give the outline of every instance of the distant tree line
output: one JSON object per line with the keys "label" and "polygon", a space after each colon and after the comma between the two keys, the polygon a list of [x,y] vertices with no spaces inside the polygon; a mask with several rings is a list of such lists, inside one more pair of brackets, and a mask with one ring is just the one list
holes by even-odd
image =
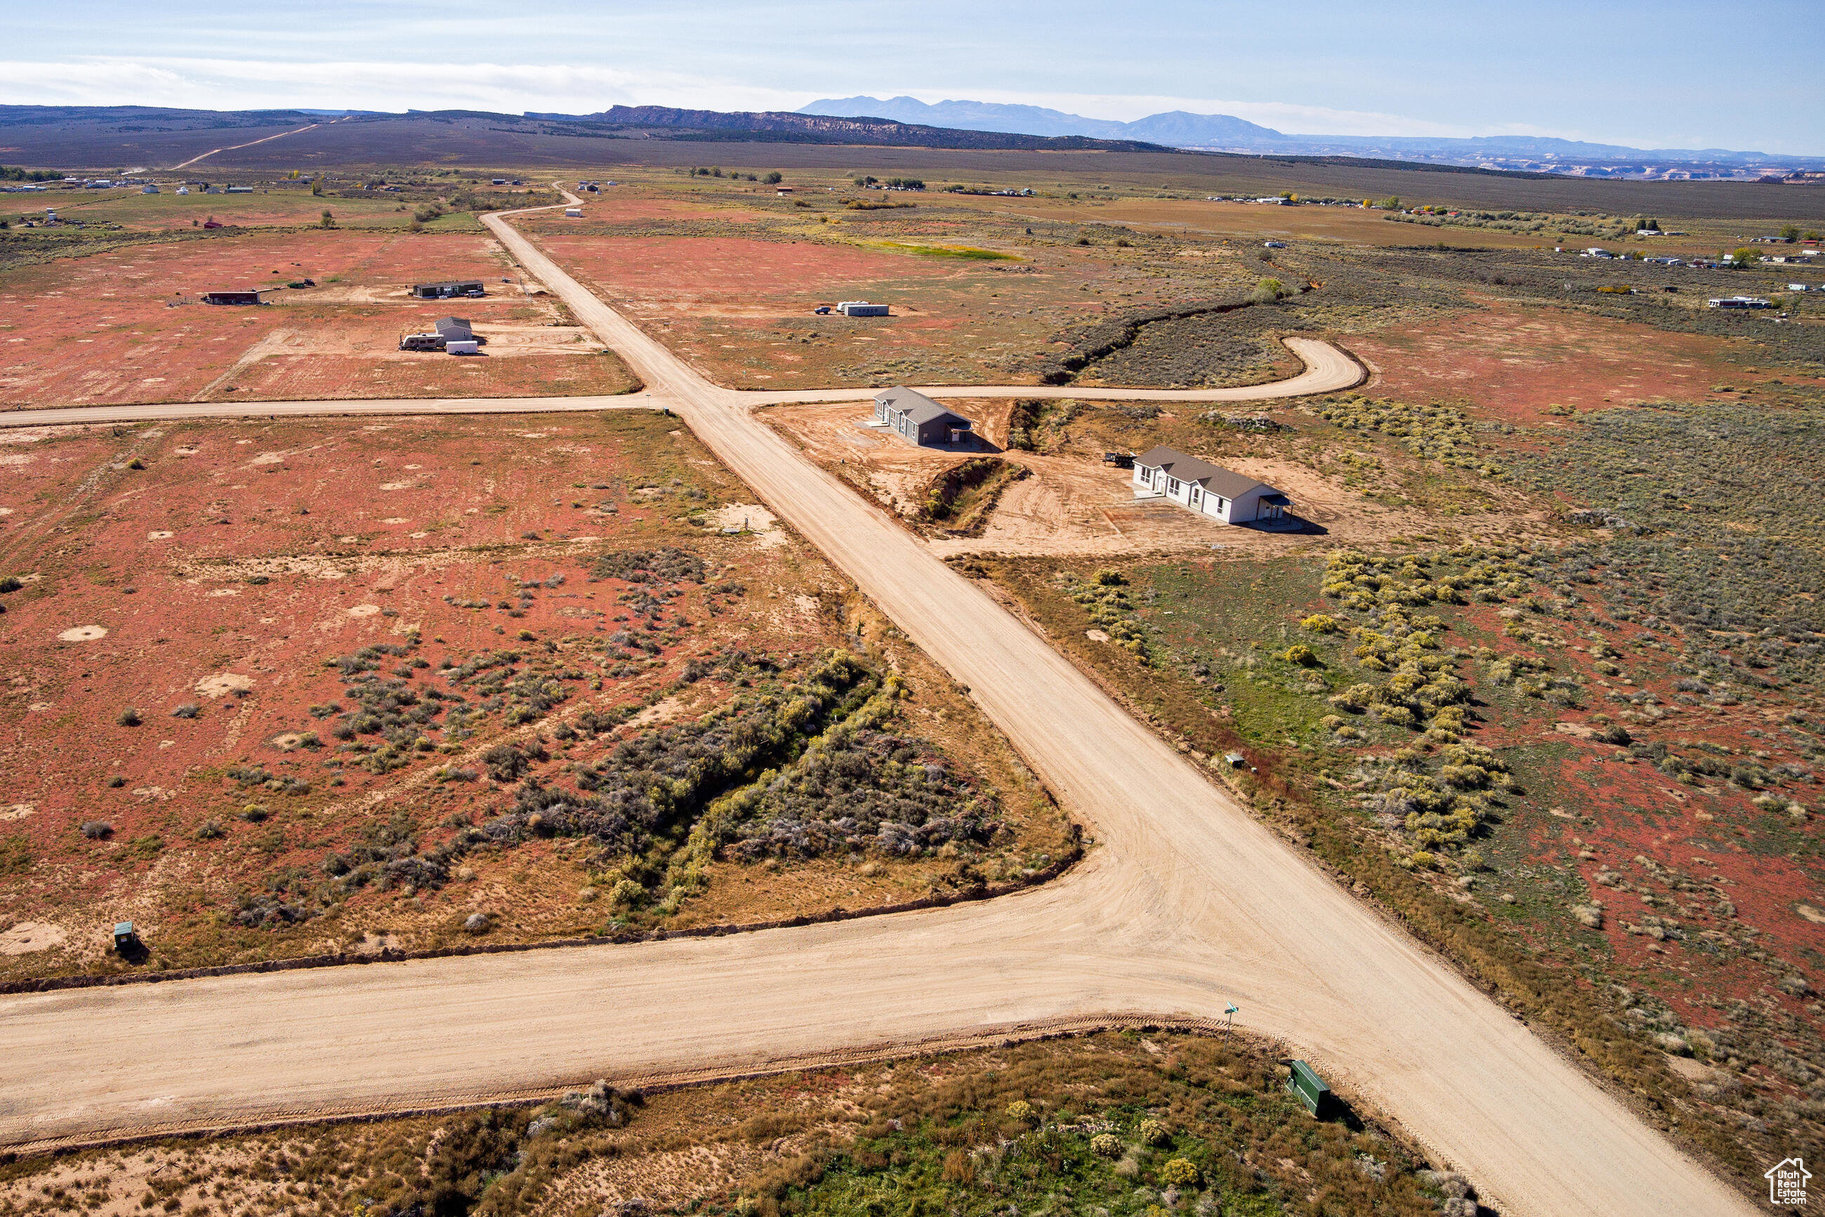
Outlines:
{"label": "distant tree line", "polygon": [[0,181],[20,181],[33,182],[59,180],[65,175],[60,171],[52,170],[34,170],[0,164]]}

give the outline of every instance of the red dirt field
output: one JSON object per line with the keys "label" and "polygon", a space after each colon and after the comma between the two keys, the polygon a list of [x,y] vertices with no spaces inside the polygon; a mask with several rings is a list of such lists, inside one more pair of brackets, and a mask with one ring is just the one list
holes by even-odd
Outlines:
{"label": "red dirt field", "polygon": [[555,234],[541,238],[560,264],[581,269],[619,292],[652,303],[664,301],[686,306],[778,303],[781,307],[834,303],[834,298],[868,283],[895,283],[910,287],[964,273],[953,263],[821,242],[751,240],[736,238],[589,238]]}
{"label": "red dirt field", "polygon": [[[331,230],[251,234],[146,244],[7,272],[0,279],[0,408],[175,401],[235,394],[257,399],[625,392],[636,384],[619,360],[570,326],[547,298],[526,296],[501,278],[521,276],[490,238],[478,235],[384,234]],[[500,327],[485,359],[397,351],[398,337],[453,312],[473,319],[482,333]],[[489,284],[490,296],[477,301],[413,301],[405,288],[413,280],[475,277]],[[170,303],[215,288],[276,287],[265,308]],[[308,276],[318,286],[295,291],[282,285]]]}
{"label": "red dirt field", "polygon": [[1725,339],[1675,333],[1588,315],[1490,301],[1479,311],[1460,313],[1408,330],[1384,330],[1350,339],[1351,349],[1379,370],[1368,394],[1404,400],[1436,399],[1466,404],[1475,414],[1529,426],[1554,422],[1546,407],[1557,404],[1583,411],[1638,402],[1706,397],[1720,378],[1747,384],[1742,368],[1724,363],[1723,356],[1743,347]]}
{"label": "red dirt field", "polygon": [[[820,241],[765,240],[734,237],[596,237],[560,233],[540,238],[556,259],[718,382],[740,388],[792,388],[905,381],[1029,381],[1025,366],[1059,327],[1102,313],[1104,305],[1078,292],[1091,267],[1067,267],[1065,257],[1019,263],[932,258]],[[869,299],[891,305],[889,318],[815,316],[812,308],[845,299]]]}
{"label": "red dirt field", "polygon": [[[554,778],[613,749],[625,731],[568,727],[598,715],[646,711],[630,729],[689,716],[732,697],[741,670],[718,667],[731,646],[785,663],[806,662],[848,632],[849,587],[755,506],[738,506],[742,487],[662,414],[620,413],[503,419],[405,419],[366,426],[299,421],[9,433],[0,503],[0,560],[23,584],[5,597],[0,636],[10,661],[0,696],[0,767],[10,776],[0,816],[0,916],[0,978],[110,967],[102,931],[121,918],[139,923],[164,968],[388,944],[422,947],[468,938],[461,923],[474,911],[491,917],[495,937],[535,938],[600,931],[614,912],[589,886],[601,870],[589,841],[557,839],[471,854],[448,886],[367,888],[297,923],[237,924],[232,913],[276,875],[302,874],[321,884],[325,857],[405,830],[425,849],[511,806],[517,779],[497,778],[484,754],[506,740],[547,749]],[[836,860],[799,865],[714,864],[708,889],[672,920],[758,920],[842,904],[852,909],[922,894],[958,864],[936,857],[860,870]],[[996,759],[967,703],[912,656],[900,658],[921,694],[904,711],[931,739],[983,769],[1016,806],[1022,783],[1012,757]],[[359,672],[398,683],[433,711],[416,735],[345,733]],[[704,583],[595,578],[598,553],[682,544],[708,565]],[[724,536],[718,508],[752,518],[757,532]],[[693,660],[709,674],[680,679]]]}

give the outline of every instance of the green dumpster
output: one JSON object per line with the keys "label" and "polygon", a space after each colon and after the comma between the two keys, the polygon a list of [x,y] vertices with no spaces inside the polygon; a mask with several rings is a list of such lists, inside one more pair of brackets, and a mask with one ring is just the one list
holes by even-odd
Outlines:
{"label": "green dumpster", "polygon": [[1305,1061],[1296,1059],[1283,1062],[1289,1066],[1290,1071],[1287,1081],[1287,1089],[1298,1097],[1314,1117],[1322,1118],[1330,1106],[1331,1094],[1329,1087]]}

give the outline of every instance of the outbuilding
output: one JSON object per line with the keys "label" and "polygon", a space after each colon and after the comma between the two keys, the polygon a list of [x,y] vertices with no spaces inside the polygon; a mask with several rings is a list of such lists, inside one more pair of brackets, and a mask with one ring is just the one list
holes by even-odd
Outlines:
{"label": "outbuilding", "polygon": [[969,440],[973,434],[973,421],[949,410],[922,394],[904,387],[895,387],[878,392],[875,396],[875,414],[878,422],[892,429],[904,439],[921,446],[936,446],[959,443]]}
{"label": "outbuilding", "polygon": [[876,304],[865,301],[847,301],[838,303],[837,308],[845,317],[872,317],[889,315],[889,306],[885,304]]}
{"label": "outbuilding", "polygon": [[414,297],[425,299],[437,299],[461,297],[471,298],[485,296],[484,282],[477,280],[421,283],[413,285],[412,292]]}
{"label": "outbuilding", "polygon": [[211,291],[204,293],[202,299],[205,304],[217,305],[249,306],[262,304],[260,290],[239,290]]}
{"label": "outbuilding", "polygon": [[1284,493],[1256,480],[1162,445],[1134,458],[1133,481],[1137,498],[1163,498],[1197,513],[1234,525],[1284,520],[1290,501]]}
{"label": "outbuilding", "polygon": [[468,319],[451,316],[438,319],[435,324],[436,331],[444,340],[447,348],[449,343],[462,342],[480,343],[486,341],[476,336]]}

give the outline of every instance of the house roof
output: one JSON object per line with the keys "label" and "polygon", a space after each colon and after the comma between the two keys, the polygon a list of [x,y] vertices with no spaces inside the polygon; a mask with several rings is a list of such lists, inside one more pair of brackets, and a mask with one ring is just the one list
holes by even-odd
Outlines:
{"label": "house roof", "polygon": [[473,337],[471,324],[468,319],[451,316],[438,319],[435,324],[436,331],[448,340],[454,337],[461,341]]}
{"label": "house roof", "polygon": [[1259,481],[1164,446],[1158,446],[1135,458],[1135,465],[1163,469],[1171,476],[1181,481],[1198,484],[1210,493],[1233,500],[1258,489],[1266,491],[1271,495],[1281,495],[1278,490]]}
{"label": "house roof", "polygon": [[875,401],[883,403],[920,424],[948,417],[957,419],[966,424],[973,426],[970,420],[948,409],[926,396],[908,388],[897,386],[878,392],[875,396]]}
{"label": "house roof", "polygon": [[415,285],[418,290],[431,289],[449,289],[461,287],[478,286],[483,285],[481,280],[459,280],[457,281],[446,281],[422,282]]}

